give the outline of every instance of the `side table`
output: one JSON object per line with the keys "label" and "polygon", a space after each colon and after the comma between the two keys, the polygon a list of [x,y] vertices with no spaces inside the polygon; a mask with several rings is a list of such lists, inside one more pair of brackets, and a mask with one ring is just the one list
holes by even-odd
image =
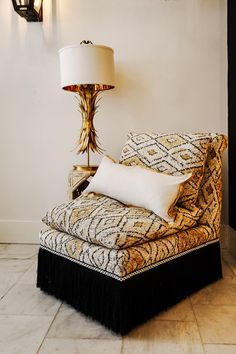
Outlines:
{"label": "side table", "polygon": [[88,179],[92,176],[94,176],[97,170],[98,166],[75,165],[74,165],[72,170],[70,171],[68,179],[68,196],[69,200],[72,200],[78,197],[81,193],[87,186],[89,183]]}

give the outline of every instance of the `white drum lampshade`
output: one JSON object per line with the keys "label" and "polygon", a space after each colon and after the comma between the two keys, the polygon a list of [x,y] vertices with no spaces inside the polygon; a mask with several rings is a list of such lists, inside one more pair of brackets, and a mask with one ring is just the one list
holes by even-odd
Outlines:
{"label": "white drum lampshade", "polygon": [[73,91],[79,91],[81,85],[95,85],[95,90],[99,91],[114,88],[114,56],[112,48],[100,45],[86,44],[82,44],[78,45],[73,45],[62,48],[59,52],[60,58],[61,86],[64,90]]}

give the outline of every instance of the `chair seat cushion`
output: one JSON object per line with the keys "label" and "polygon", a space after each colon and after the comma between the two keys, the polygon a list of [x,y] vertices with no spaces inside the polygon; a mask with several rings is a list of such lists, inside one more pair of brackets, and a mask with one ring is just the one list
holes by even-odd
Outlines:
{"label": "chair seat cushion", "polygon": [[86,267],[122,281],[127,279],[133,276],[184,255],[197,249],[203,247],[207,244],[218,241],[218,239],[214,239],[210,228],[203,225],[197,227],[158,239],[143,243],[142,245],[133,246],[125,249],[111,249],[85,241],[76,237],[55,230],[51,228],[40,232],[40,243],[41,247],[60,256],[67,258],[72,261],[80,264]]}
{"label": "chair seat cushion", "polygon": [[202,213],[201,209],[196,207],[191,211],[178,207],[174,218],[174,222],[170,225],[162,219],[152,212],[140,207],[127,206],[118,201],[106,196],[90,193],[81,196],[73,201],[57,206],[48,212],[42,221],[51,228],[68,234],[90,243],[114,249],[120,249],[144,243],[182,230],[182,231],[195,226]]}

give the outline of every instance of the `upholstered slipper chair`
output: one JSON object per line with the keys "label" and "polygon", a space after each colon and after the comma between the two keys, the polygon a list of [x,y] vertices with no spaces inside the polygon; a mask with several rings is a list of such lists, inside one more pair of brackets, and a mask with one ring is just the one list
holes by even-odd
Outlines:
{"label": "upholstered slipper chair", "polygon": [[[93,186],[76,199],[55,207],[47,213],[43,220],[48,227],[40,233],[40,246],[38,258],[38,269],[37,286],[46,292],[68,303],[86,315],[98,321],[115,332],[124,335],[133,328],[160,312],[175,304],[190,294],[222,277],[219,237],[222,197],[221,182],[222,154],[227,144],[226,136],[216,134],[137,134],[131,133],[122,151],[119,164],[130,166],[140,166],[173,176],[185,176],[171,209],[170,220],[166,220],[165,213],[161,216],[150,208],[128,204],[97,191],[92,191]],[[152,199],[154,203],[160,196],[155,192]],[[122,179],[119,184],[126,184],[126,180]]]}

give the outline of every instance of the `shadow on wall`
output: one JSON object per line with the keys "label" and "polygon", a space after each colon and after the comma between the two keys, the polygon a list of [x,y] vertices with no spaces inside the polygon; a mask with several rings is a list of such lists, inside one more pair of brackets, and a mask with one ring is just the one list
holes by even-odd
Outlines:
{"label": "shadow on wall", "polygon": [[42,28],[43,32],[43,36],[46,46],[54,51],[58,49],[60,45],[61,41],[61,35],[60,26],[58,26],[58,10],[57,1],[55,0],[44,0],[44,20],[43,18],[44,23]]}
{"label": "shadow on wall", "polygon": [[58,50],[60,44],[61,38],[61,34],[57,19],[58,16],[57,11],[57,5],[56,0],[44,0],[43,5],[43,22],[28,22],[23,18],[18,15],[14,10],[12,5],[10,2],[10,11],[11,15],[10,28],[10,39],[14,38],[14,41],[10,40],[13,46],[15,42],[21,43],[24,51],[26,56],[27,50],[34,51],[34,42],[39,49],[42,45],[43,46],[50,50],[54,52]]}

